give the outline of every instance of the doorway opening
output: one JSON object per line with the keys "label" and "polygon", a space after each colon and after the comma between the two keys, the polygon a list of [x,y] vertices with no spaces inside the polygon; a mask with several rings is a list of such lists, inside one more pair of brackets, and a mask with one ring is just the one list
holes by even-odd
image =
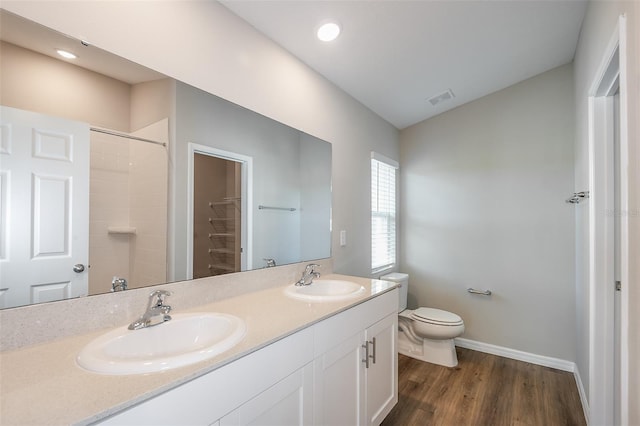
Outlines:
{"label": "doorway opening", "polygon": [[194,279],[210,276],[240,271],[241,245],[241,163],[213,156],[197,153],[194,156],[194,186],[193,275]]}
{"label": "doorway opening", "polygon": [[190,198],[189,202],[188,259],[188,274],[190,279],[194,279],[248,270],[251,249],[250,244],[251,215],[249,210],[251,194],[250,185],[252,158],[235,153],[220,150],[200,145],[190,144],[189,173]]}

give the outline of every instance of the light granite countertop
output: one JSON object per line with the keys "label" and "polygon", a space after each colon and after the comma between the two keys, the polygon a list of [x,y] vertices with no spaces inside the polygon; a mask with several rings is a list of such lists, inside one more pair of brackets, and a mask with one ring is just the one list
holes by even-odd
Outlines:
{"label": "light granite countertop", "polygon": [[364,286],[365,290],[361,297],[345,301],[312,303],[292,299],[284,295],[285,285],[248,293],[184,310],[174,310],[174,313],[199,312],[216,312],[232,314],[244,320],[248,330],[243,340],[233,348],[211,359],[187,366],[158,373],[118,376],[101,375],[84,370],[76,364],[76,356],[85,345],[109,329],[105,329],[0,353],[0,425],[46,425],[86,424],[94,422],[146,400],[195,378],[203,375],[302,329],[397,287],[394,283],[365,278],[331,274],[320,279],[341,279],[355,282]]}

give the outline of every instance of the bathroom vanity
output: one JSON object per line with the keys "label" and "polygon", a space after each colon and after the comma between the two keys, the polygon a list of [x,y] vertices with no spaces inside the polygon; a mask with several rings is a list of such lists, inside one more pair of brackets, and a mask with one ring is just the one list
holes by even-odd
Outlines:
{"label": "bathroom vanity", "polygon": [[397,294],[394,290],[357,305],[317,323],[181,386],[105,420],[102,424],[111,425],[135,424],[140,425],[184,424],[201,425],[288,424],[339,424],[360,425],[379,424],[397,401],[397,366],[396,343],[397,317]]}
{"label": "bathroom vanity", "polygon": [[[237,316],[246,323],[247,331],[243,340],[233,348],[206,361],[158,373],[114,376],[93,373],[78,367],[75,359],[79,351],[106,330],[98,331],[4,352],[0,356],[2,375],[2,422],[9,424],[150,424],[230,425],[253,424],[379,424],[397,402],[397,288],[390,282],[329,274],[328,278],[352,281],[365,288],[360,294],[347,300],[312,302],[295,299],[284,294],[287,286],[278,286],[243,294],[185,310],[185,312],[219,312]],[[139,306],[145,305],[143,295]]]}

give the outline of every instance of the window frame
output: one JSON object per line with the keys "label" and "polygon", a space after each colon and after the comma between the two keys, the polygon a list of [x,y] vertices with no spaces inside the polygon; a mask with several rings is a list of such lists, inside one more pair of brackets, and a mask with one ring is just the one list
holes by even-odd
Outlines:
{"label": "window frame", "polygon": [[[376,152],[372,151],[370,163],[370,210],[370,222],[371,254],[370,263],[372,276],[381,272],[393,269],[398,263],[398,187],[398,175],[399,165],[397,161]],[[377,239],[376,236],[380,233],[374,233],[374,227],[376,222],[376,218],[387,218],[386,228],[393,227],[393,232],[387,231],[386,251],[388,251],[391,245],[392,256],[387,256],[387,262],[374,265],[374,245]],[[389,188],[390,184],[384,189],[387,194],[383,194],[383,205],[385,200],[390,208],[379,211],[379,202],[378,207],[374,208],[374,202],[381,199],[380,182],[380,170],[374,172],[374,164],[379,168],[381,164],[385,168],[384,173],[388,173],[390,169],[393,170],[393,188]],[[388,236],[392,236],[392,241],[389,240]],[[373,195],[376,188],[377,194]],[[388,192],[392,189],[392,195]],[[386,180],[388,185],[390,180]]]}

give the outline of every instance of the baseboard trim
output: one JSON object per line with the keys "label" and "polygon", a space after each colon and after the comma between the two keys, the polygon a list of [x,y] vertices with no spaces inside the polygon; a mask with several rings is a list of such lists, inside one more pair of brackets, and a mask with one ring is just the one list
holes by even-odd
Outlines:
{"label": "baseboard trim", "polygon": [[589,417],[589,403],[585,389],[578,368],[576,367],[574,372],[574,376],[579,394],[581,401],[586,422],[587,426],[590,424]]}
{"label": "baseboard trim", "polygon": [[456,338],[455,341],[456,346],[513,359],[570,372],[575,373],[576,369],[576,365],[574,362],[546,356],[534,354],[518,350],[481,342],[463,338]]}

